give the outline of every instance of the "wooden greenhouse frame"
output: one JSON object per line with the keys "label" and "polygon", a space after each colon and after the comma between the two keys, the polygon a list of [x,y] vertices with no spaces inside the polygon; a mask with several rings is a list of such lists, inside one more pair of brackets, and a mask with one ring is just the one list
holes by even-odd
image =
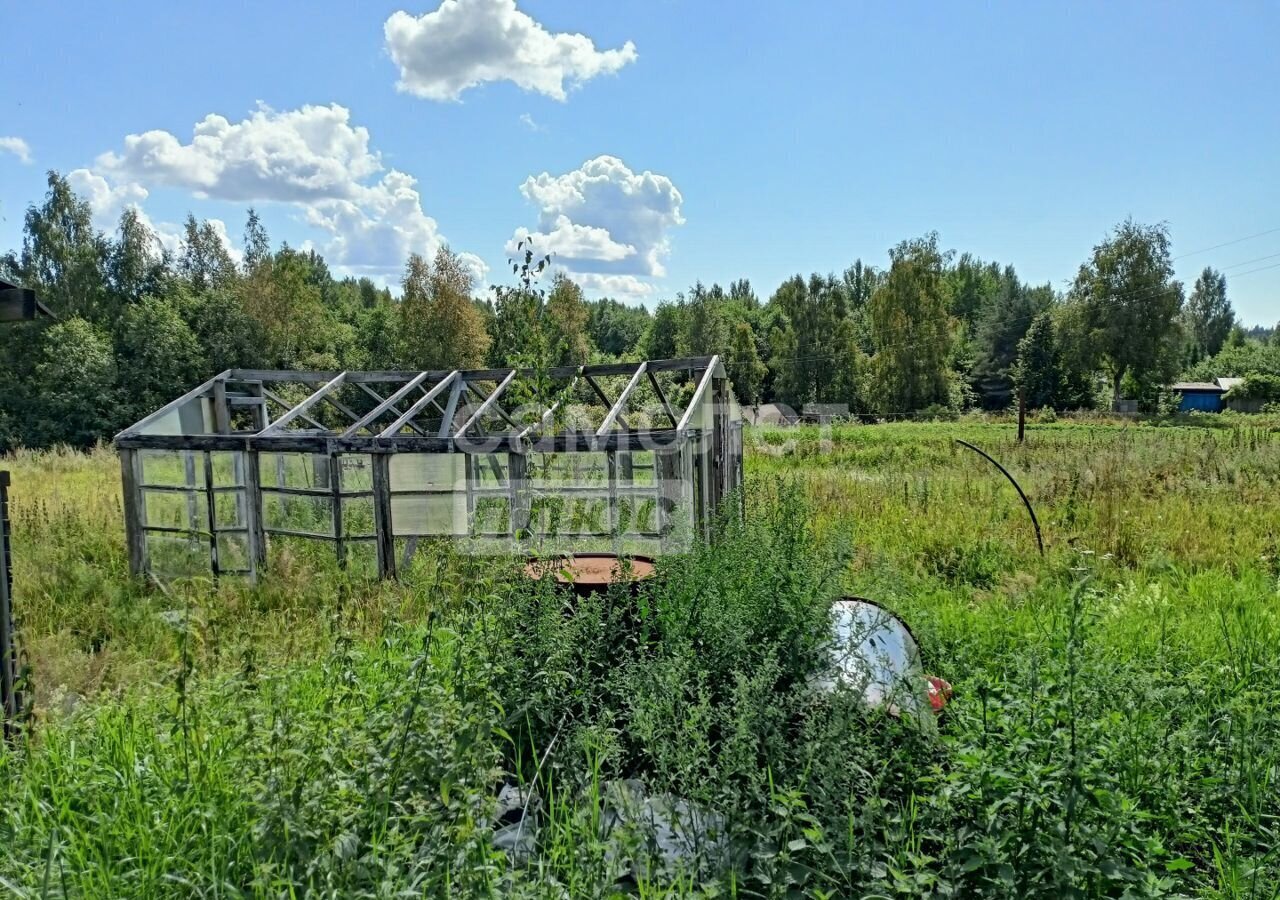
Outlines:
{"label": "wooden greenhouse frame", "polygon": [[693,540],[706,539],[720,504],[742,481],[742,420],[721,359],[714,356],[543,369],[307,372],[233,369],[222,372],[123,431],[114,439],[121,459],[125,521],[131,568],[135,574],[158,573],[157,546],[170,558],[182,557],[192,574],[257,576],[274,542],[313,541],[331,544],[340,567],[359,551],[382,578],[391,578],[411,560],[421,541],[441,538],[464,541],[479,552],[581,552],[591,549],[652,555],[685,550]]}

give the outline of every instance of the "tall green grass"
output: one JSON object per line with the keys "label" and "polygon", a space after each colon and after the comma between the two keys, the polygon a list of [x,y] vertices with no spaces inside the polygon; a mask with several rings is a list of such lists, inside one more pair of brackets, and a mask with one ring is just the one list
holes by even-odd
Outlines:
{"label": "tall green grass", "polygon": [[[8,461],[14,470],[18,609],[38,708],[28,742],[0,754],[0,885],[17,896],[485,896],[1140,897],[1271,898],[1280,896],[1280,701],[1274,683],[1280,664],[1280,435],[1266,430],[1038,425],[1020,447],[1008,426],[965,423],[750,431],[745,521],[725,520],[716,545],[663,563],[661,577],[634,599],[621,591],[583,602],[519,577],[518,566],[430,548],[397,586],[345,575],[308,556],[282,560],[258,586],[188,582],[159,593],[126,578],[114,455],[27,455]],[[829,599],[847,592],[871,597],[900,613],[918,636],[929,668],[957,687],[936,734],[812,687]],[[695,857],[673,867],[632,831],[609,827],[623,780],[637,780],[651,796],[682,797],[718,824]],[[527,791],[533,852],[513,859],[492,847],[494,797],[504,780]],[[957,436],[986,448],[1014,472],[1038,508],[1049,552],[1041,559],[1017,496],[989,464],[952,442]]]}

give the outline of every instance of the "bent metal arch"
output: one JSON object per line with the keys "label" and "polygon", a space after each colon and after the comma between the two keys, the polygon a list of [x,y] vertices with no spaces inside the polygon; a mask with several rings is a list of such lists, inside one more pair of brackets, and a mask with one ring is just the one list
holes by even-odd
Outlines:
{"label": "bent metal arch", "polygon": [[357,372],[226,370],[117,435],[131,567],[134,573],[256,575],[274,553],[332,552],[339,566],[360,562],[387,579],[409,564],[421,541],[450,539],[475,552],[611,552],[654,555],[685,550],[693,540],[706,538],[719,505],[742,481],[742,414],[718,356],[544,369]]}

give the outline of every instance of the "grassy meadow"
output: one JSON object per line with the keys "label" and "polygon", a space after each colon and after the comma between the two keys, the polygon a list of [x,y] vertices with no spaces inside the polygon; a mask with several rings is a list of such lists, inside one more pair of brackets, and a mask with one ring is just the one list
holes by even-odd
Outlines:
{"label": "grassy meadow", "polygon": [[[28,739],[0,754],[0,889],[16,896],[91,897],[1106,897],[1280,898],[1280,427],[1261,421],[1170,426],[1061,422],[1032,425],[1022,446],[1008,423],[971,422],[748,430],[744,519],[723,522],[717,545],[661,564],[662,575],[635,600],[621,593],[570,605],[554,588],[521,580],[516,566],[428,548],[397,585],[340,572],[310,556],[281,554],[258,585],[194,580],[156,590],[128,578],[115,453],[31,453],[11,457],[16,607],[34,713]],[[900,614],[918,637],[929,669],[956,687],[936,733],[862,706],[850,692],[815,690],[830,599],[846,593],[871,598]],[[653,795],[683,798],[717,823],[703,846],[675,865],[608,815],[626,778]],[[505,780],[529,797],[525,851],[507,854],[492,846],[497,789]],[[1016,475],[1038,512],[1047,552],[1041,558],[1027,514],[1007,480],[956,437],[984,448]]]}

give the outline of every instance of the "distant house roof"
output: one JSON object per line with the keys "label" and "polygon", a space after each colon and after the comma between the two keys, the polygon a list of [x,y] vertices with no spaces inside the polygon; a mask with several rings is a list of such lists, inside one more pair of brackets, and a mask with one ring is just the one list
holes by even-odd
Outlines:
{"label": "distant house roof", "polygon": [[1229,391],[1235,387],[1243,383],[1245,379],[1237,377],[1225,377],[1216,379],[1216,383],[1225,391]]}
{"label": "distant house roof", "polygon": [[1171,385],[1171,390],[1182,393],[1192,393],[1196,392],[1207,393],[1224,393],[1226,389],[1214,383],[1202,382],[1179,382]]}
{"label": "distant house roof", "polygon": [[0,277],[0,322],[20,321],[43,317],[54,318],[53,313],[42,303],[37,298],[34,291],[23,288]]}
{"label": "distant house roof", "polygon": [[769,403],[755,406],[743,406],[742,411],[743,418],[752,425],[773,424],[795,424],[798,420],[794,410],[785,404]]}
{"label": "distant house roof", "polygon": [[848,416],[850,409],[848,403],[804,403],[802,410],[804,416]]}

